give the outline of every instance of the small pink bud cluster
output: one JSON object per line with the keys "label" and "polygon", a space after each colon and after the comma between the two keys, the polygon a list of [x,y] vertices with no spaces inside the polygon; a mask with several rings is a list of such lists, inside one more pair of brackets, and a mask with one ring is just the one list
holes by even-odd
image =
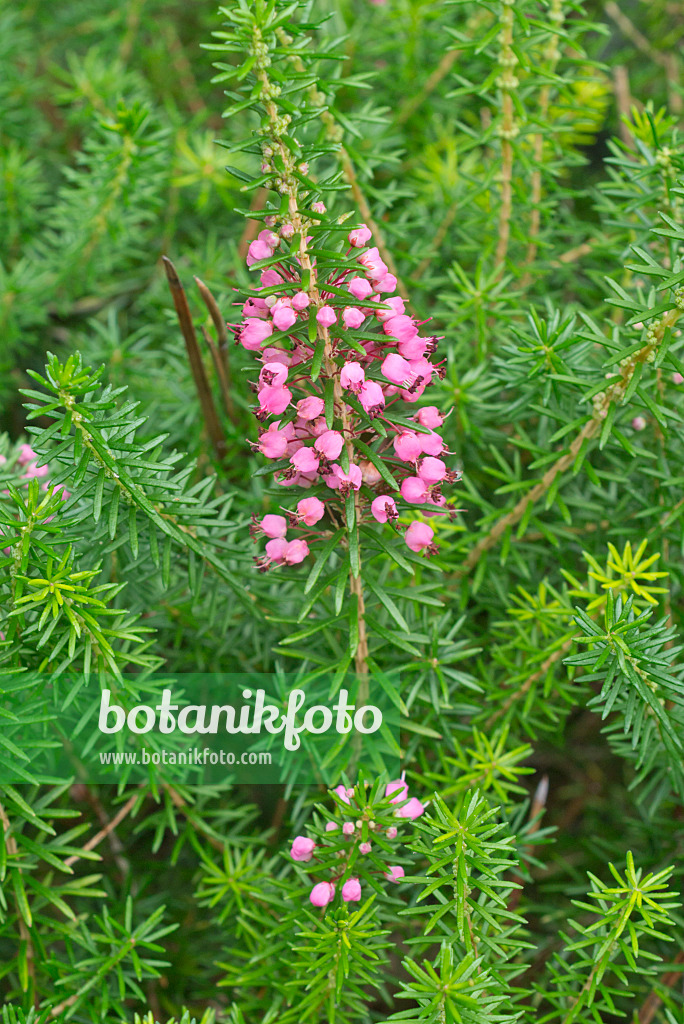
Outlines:
{"label": "small pink bud cluster", "polygon": [[[420,324],[406,312],[404,300],[394,293],[397,283],[375,247],[367,248],[372,232],[364,225],[349,232],[347,257],[356,250],[355,266],[347,265],[306,289],[301,256],[286,253],[276,256],[282,240],[293,237],[292,225],[283,224],[279,234],[267,228],[249,246],[247,266],[266,259],[273,262],[261,272],[261,287],[242,305],[243,321],[232,326],[238,342],[254,353],[260,364],[255,413],[262,429],[254,448],[270,460],[279,461],[274,477],[279,486],[316,490],[316,494],[298,502],[297,511],[284,516],[266,516],[253,530],[267,535],[266,554],[256,560],[261,567],[298,564],[309,552],[309,542],[321,535],[310,531],[328,511],[333,522],[343,521],[346,495],[355,493],[358,518],[395,526],[400,513],[419,505],[428,516],[453,513],[441,489],[460,478],[442,459],[447,452],[439,432],[444,418],[434,404],[417,409],[406,426],[405,413],[444,372],[432,359],[438,339],[420,334]],[[434,530],[426,522],[412,521],[405,533],[406,544],[414,552],[434,553]],[[387,494],[389,473],[396,480],[398,490]],[[298,537],[287,539],[287,528],[300,531]],[[316,360],[320,370],[314,382],[312,368]],[[374,445],[372,458],[368,458],[368,444]],[[381,462],[389,472],[379,472]]]}
{"label": "small pink bud cluster", "polygon": [[[345,820],[340,828],[337,822],[333,820],[327,822],[325,831],[329,833],[341,831],[342,836],[351,842],[341,849],[338,842],[336,849],[339,866],[334,869],[332,878],[317,882],[310,891],[310,902],[317,907],[324,907],[333,901],[341,879],[341,897],[344,902],[359,902],[362,894],[361,880],[356,876],[346,877],[347,865],[356,849],[361,856],[367,856],[373,851],[373,845],[368,838],[362,838],[365,833],[378,831],[378,825],[373,816],[372,808],[365,806],[357,806],[354,797],[354,790],[339,784],[334,791],[340,801],[349,807],[349,814],[353,816],[353,820]],[[412,820],[424,813],[425,807],[416,797],[408,799],[408,788],[402,775],[401,779],[390,782],[385,788],[385,798],[391,798],[388,803],[398,805],[394,813],[394,817]],[[293,860],[300,863],[313,862],[318,848],[328,850],[328,844],[317,844],[315,840],[304,836],[297,836],[292,843],[290,854]],[[406,875],[401,865],[386,865],[386,870],[381,873],[390,882],[398,882]],[[385,837],[391,840],[397,837],[398,829],[393,825],[384,829]]]}

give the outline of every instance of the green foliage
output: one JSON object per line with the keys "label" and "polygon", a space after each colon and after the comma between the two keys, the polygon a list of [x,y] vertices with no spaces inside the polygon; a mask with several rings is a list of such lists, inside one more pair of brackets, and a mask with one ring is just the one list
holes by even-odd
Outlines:
{"label": "green foliage", "polygon": [[[0,992],[3,1024],[179,1024],[409,1021],[463,1024],[643,1021],[677,1024],[682,1020],[682,808],[684,797],[683,585],[684,165],[679,11],[665,0],[631,6],[567,0],[454,2],[342,0],[235,0],[218,13],[202,0],[82,0],[53,4],[0,2],[0,438],[0,769],[18,766],[22,782],[0,786]],[[328,207],[306,225],[318,268],[341,267],[347,226],[369,219],[418,321],[431,318],[445,372],[431,399],[445,415],[444,439],[464,477],[457,489],[458,518],[431,517],[441,552],[431,563],[349,514],[301,566],[257,573],[252,563],[249,520],[280,509],[283,494],[253,451],[253,362],[225,337],[251,287],[243,256],[266,217],[287,213],[291,196]],[[382,694],[402,718],[397,736],[384,735],[427,811],[411,822],[384,798],[380,748],[363,747],[353,804],[315,787],[173,783],[159,771],[138,785],[99,786],[84,777],[78,737],[60,734],[55,715],[67,704],[90,716],[101,688],[114,685],[130,705],[159,698],[154,673],[263,673],[283,705],[292,686],[338,694],[358,658],[366,625],[369,695]],[[181,280],[208,283],[186,295],[209,397],[199,394],[159,259],[171,255]],[[73,773],[36,779],[34,723],[73,754]],[[314,908],[308,891],[325,875],[361,878],[361,901]],[[313,861],[295,863],[286,851],[296,834],[316,839]],[[376,450],[358,438],[357,453],[395,486]],[[396,887],[383,876],[389,857],[407,871]],[[261,165],[274,136],[290,157]],[[363,604],[347,588],[360,569]],[[321,374],[321,351],[303,372]]]}

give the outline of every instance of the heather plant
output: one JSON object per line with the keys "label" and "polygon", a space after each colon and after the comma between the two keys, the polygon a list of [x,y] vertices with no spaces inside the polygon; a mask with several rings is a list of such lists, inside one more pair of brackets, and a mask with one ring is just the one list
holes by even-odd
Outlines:
{"label": "heather plant", "polygon": [[[0,318],[4,434],[0,436],[0,984],[3,1024],[252,1022],[664,1022],[682,1021],[684,729],[682,650],[682,319],[684,315],[681,12],[664,2],[633,6],[564,0],[385,0],[236,0],[224,6],[83,0],[50,9],[29,1],[2,6]],[[167,681],[228,673],[263,682],[280,710],[299,693],[345,714],[348,700],[388,708],[383,729],[292,751],[275,786],[228,768],[219,778],[158,766],[94,778],[90,769],[101,692],[129,712],[161,702]],[[315,773],[303,784],[304,754],[313,754]]]}

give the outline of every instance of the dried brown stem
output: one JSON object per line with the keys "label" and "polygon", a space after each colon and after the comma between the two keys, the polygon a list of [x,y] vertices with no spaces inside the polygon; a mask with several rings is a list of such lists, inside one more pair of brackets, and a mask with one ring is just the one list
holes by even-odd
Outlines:
{"label": "dried brown stem", "polygon": [[[654,988],[648,996],[638,1013],[638,1024],[650,1024],[657,1012],[662,1002],[662,998]],[[682,978],[682,970],[671,970],[662,976],[660,983],[664,988],[670,988],[676,985]],[[684,964],[684,951],[680,950],[674,958],[672,963],[679,964]]]}
{"label": "dried brown stem", "polygon": [[198,396],[203,417],[212,445],[219,460],[223,460],[226,450],[226,446],[198,343],[185,293],[173,263],[167,256],[162,257],[174,304],[185,343],[191,370]]}
{"label": "dried brown stem", "polygon": [[524,697],[533,685],[544,677],[550,668],[569,651],[575,638],[571,636],[565,640],[561,646],[547,657],[538,670],[527,678],[520,687],[516,688],[503,703],[487,720],[484,727],[489,729],[497,720],[506,715],[509,709],[519,700]]}
{"label": "dried brown stem", "polygon": [[135,805],[139,798],[139,793],[134,793],[111,820],[89,840],[84,845],[80,854],[71,855],[64,863],[69,868],[80,859],[84,853],[88,852],[97,846],[114,831],[119,824],[126,818]]}
{"label": "dried brown stem", "polygon": [[228,335],[226,323],[210,290],[199,278],[195,276],[196,282],[209,313],[217,333],[218,348],[203,327],[203,332],[209,346],[218,380],[226,412],[232,421],[236,423],[237,415],[231,392],[233,382],[228,357]]}

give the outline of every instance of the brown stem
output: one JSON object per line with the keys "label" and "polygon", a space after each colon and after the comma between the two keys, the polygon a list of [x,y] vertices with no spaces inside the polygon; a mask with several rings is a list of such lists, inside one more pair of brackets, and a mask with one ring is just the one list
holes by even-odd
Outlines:
{"label": "brown stem", "polygon": [[537,681],[544,678],[549,669],[571,649],[574,639],[574,635],[567,638],[559,648],[551,653],[544,661],[538,670],[527,678],[522,685],[515,690],[507,697],[502,706],[495,711],[486,721],[485,728],[489,729],[496,721],[505,715],[515,702],[522,698]]}
{"label": "brown stem", "polygon": [[140,797],[140,793],[134,793],[111,820],[107,821],[106,825],[89,840],[85,844],[79,854],[73,855],[66,859],[65,866],[70,867],[80,859],[87,852],[93,849],[97,846],[114,831],[119,824],[123,821],[130,812]]}
{"label": "brown stem", "polygon": [[233,423],[237,422],[237,414],[231,392],[233,384],[228,355],[228,334],[225,321],[220,312],[217,304],[209,289],[196,275],[195,280],[208,310],[217,333],[218,347],[214,344],[205,328],[201,328],[211,353],[226,412]]}
{"label": "brown stem", "polygon": [[[641,1008],[638,1015],[638,1024],[650,1024],[657,1012],[662,1002],[662,998],[654,989],[648,996]],[[675,986],[682,977],[682,970],[673,970],[663,975],[660,984],[665,988],[669,988]],[[684,951],[680,950],[673,960],[673,964],[684,964]]]}
{"label": "brown stem", "polygon": [[198,343],[185,293],[173,263],[167,256],[162,256],[165,270],[182,333],[186,345],[186,349],[205,424],[217,457],[221,462],[225,456],[226,446]]}

